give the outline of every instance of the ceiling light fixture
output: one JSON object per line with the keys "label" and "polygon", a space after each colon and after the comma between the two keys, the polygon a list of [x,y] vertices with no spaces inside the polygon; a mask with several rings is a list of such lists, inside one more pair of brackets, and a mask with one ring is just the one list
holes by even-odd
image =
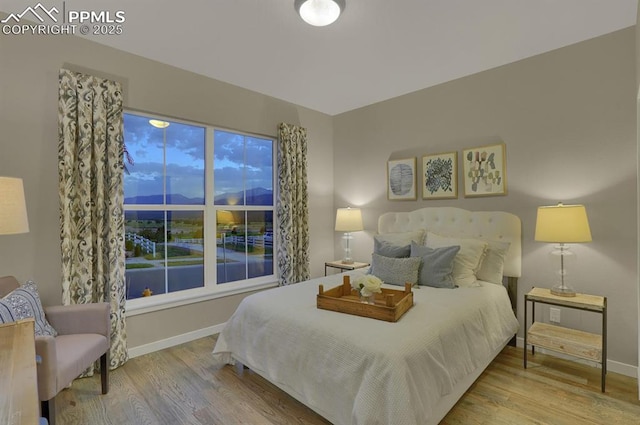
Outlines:
{"label": "ceiling light fixture", "polygon": [[294,7],[303,20],[309,24],[315,26],[326,26],[336,21],[345,8],[345,0],[294,0]]}
{"label": "ceiling light fixture", "polygon": [[163,129],[169,126],[170,124],[169,122],[158,120],[153,119],[149,120],[149,122],[151,125],[157,128]]}

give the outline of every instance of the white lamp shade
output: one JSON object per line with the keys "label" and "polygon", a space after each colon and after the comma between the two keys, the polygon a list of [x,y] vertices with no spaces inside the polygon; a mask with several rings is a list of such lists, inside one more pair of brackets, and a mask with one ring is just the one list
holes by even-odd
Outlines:
{"label": "white lamp shade", "polygon": [[326,26],[336,21],[345,7],[345,0],[294,0],[294,7],[304,21],[313,26]]}
{"label": "white lamp shade", "polygon": [[560,204],[556,206],[543,206],[538,208],[535,233],[535,240],[540,242],[561,243],[572,243],[591,242],[592,240],[586,209],[583,205],[566,205]]}
{"label": "white lamp shade", "polygon": [[24,233],[29,231],[28,219],[22,179],[9,177],[0,177],[0,235],[6,235]]}
{"label": "white lamp shade", "polygon": [[337,209],[335,227],[335,231],[350,232],[359,231],[363,230],[363,225],[361,211],[359,208],[352,208],[341,208]]}

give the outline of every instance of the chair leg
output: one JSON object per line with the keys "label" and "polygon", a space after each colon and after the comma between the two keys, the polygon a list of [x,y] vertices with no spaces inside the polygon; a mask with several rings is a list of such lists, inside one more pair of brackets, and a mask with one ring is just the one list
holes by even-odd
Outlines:
{"label": "chair leg", "polygon": [[41,401],[41,415],[48,420],[48,425],[55,425],[56,421],[55,406],[55,397],[54,397],[47,401]]}
{"label": "chair leg", "polygon": [[101,376],[102,394],[107,394],[109,390],[109,351],[108,351],[100,357],[100,362]]}

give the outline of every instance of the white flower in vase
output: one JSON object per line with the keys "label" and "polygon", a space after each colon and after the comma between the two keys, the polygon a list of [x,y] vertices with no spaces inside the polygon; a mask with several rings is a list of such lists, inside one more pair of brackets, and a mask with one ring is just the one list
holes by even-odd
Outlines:
{"label": "white flower in vase", "polygon": [[377,277],[373,275],[364,275],[354,281],[354,289],[358,290],[361,296],[368,298],[372,296],[376,293],[381,293],[382,281]]}

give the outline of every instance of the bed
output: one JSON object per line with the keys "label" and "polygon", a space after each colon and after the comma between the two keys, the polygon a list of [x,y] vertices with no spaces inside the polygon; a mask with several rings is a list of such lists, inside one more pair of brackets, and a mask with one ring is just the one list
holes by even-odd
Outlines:
{"label": "bed", "polygon": [[[338,274],[253,294],[243,300],[218,337],[213,353],[217,365],[245,365],[312,409],[334,424],[371,425],[376,424],[413,425],[437,424],[517,332],[519,324],[514,314],[515,290],[521,267],[521,224],[517,216],[503,212],[472,212],[456,208],[444,207],[382,214],[378,221],[378,234],[389,241],[401,241],[409,235],[423,233],[427,237],[413,243],[429,244],[429,239],[441,243],[455,239],[496,243],[503,247],[501,272],[511,289],[499,284],[478,280],[454,289],[418,285],[414,291],[414,306],[397,322],[387,322],[315,308],[319,283],[328,288],[341,284],[343,275]],[[358,270],[347,273],[355,280],[368,271]]]}

